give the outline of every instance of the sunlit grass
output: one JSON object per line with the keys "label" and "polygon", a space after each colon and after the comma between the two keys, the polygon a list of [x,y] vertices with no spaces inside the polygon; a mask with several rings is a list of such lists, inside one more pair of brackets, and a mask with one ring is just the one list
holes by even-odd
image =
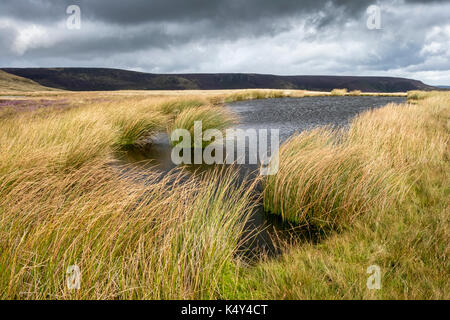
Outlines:
{"label": "sunlit grass", "polygon": [[[449,227],[448,214],[449,166],[450,97],[449,93],[418,93],[418,104],[391,104],[379,109],[365,112],[353,120],[348,131],[336,132],[325,128],[302,134],[291,139],[281,148],[279,173],[268,178],[265,185],[264,202],[267,209],[310,230],[313,226],[326,227],[321,243],[289,244],[284,254],[279,258],[242,271],[235,295],[248,298],[309,299],[448,299],[448,233]],[[378,265],[382,271],[382,290],[370,290],[365,286],[369,275],[365,272],[370,265]],[[330,227],[340,232],[331,232]]]}
{"label": "sunlit grass", "polygon": [[354,91],[350,91],[349,94],[351,96],[359,96],[363,93],[362,92],[361,90],[352,90]]}
{"label": "sunlit grass", "polygon": [[331,91],[331,95],[334,96],[345,96],[347,94],[348,90],[346,89],[334,89]]}
{"label": "sunlit grass", "polygon": [[[202,133],[209,129],[213,129],[218,130],[224,133],[224,130],[237,123],[237,117],[224,107],[206,106],[202,107],[187,109],[178,114],[169,130],[169,134],[177,129],[184,129],[189,131],[192,138],[192,146],[194,143],[194,126],[196,121],[201,122],[202,129]],[[173,145],[178,143],[175,141],[170,141]]]}
{"label": "sunlit grass", "polygon": [[[203,120],[203,130],[211,128],[223,130],[235,123],[236,117],[221,104],[226,101],[284,96],[330,95],[301,91],[242,90],[214,92],[147,92],[51,93],[51,98],[69,99],[70,108],[46,108],[17,113],[10,109],[0,119],[0,294],[3,299],[214,299],[221,298],[308,299],[377,298],[400,299],[448,299],[448,221],[450,97],[448,93],[410,93],[415,104],[390,105],[364,113],[354,119],[348,129],[339,131],[323,128],[303,133],[290,139],[281,147],[279,172],[264,181],[264,202],[266,209],[311,231],[319,229],[325,232],[314,242],[288,244],[280,257],[246,265],[236,256],[244,226],[254,205],[255,184],[238,185],[234,168],[224,173],[214,172],[193,178],[175,172],[161,180],[158,174],[150,170],[144,174],[117,163],[113,154],[130,145],[151,143],[152,134],[180,127],[193,131],[193,121]],[[367,266],[377,264],[383,271],[382,290],[372,291],[366,288]],[[67,267],[78,264],[82,273],[81,289],[72,291],[66,287]],[[26,93],[32,98],[41,97],[42,93]]]}

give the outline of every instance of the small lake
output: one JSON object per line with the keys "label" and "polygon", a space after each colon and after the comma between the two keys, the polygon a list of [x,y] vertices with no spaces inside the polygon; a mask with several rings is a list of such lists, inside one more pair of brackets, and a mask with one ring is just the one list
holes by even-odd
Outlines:
{"label": "small lake", "polygon": [[[280,144],[294,134],[309,129],[320,126],[329,125],[336,127],[346,126],[352,118],[363,111],[383,106],[389,103],[404,103],[407,98],[401,97],[364,96],[357,97],[345,96],[329,97],[281,98],[254,100],[231,103],[227,106],[240,117],[240,124],[235,128],[244,129],[279,129],[280,139]],[[264,230],[246,244],[246,248],[257,254],[262,251],[272,254],[276,254],[278,250],[274,239],[281,237],[301,236],[302,230],[295,230],[295,227],[282,223],[277,216],[266,214],[261,203],[255,210],[248,228],[252,229],[259,228]],[[163,174],[177,167],[171,162],[171,150],[166,133],[154,137],[150,150],[131,149],[122,156],[122,160],[129,164],[133,163],[137,166],[142,166],[143,170],[159,170]],[[241,177],[255,175],[258,165],[242,165],[239,168]],[[152,160],[152,166],[149,167],[147,160]]]}

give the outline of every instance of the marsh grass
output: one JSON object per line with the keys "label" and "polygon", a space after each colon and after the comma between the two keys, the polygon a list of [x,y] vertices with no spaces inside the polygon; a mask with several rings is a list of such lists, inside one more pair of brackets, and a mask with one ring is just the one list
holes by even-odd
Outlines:
{"label": "marsh grass", "polygon": [[160,104],[157,109],[161,111],[163,114],[167,114],[176,115],[187,109],[196,108],[206,105],[207,103],[208,102],[203,99],[198,98],[194,99],[187,99],[177,98]]}
{"label": "marsh grass", "polygon": [[245,90],[240,92],[239,92],[229,95],[225,98],[225,102],[228,103],[239,101],[248,100],[262,99],[273,98],[282,98],[288,96],[290,96],[290,92],[283,90]]}
{"label": "marsh grass", "polygon": [[[220,105],[234,92],[197,93],[129,92],[99,93],[51,93],[52,97],[70,100],[71,108],[46,108],[20,113],[9,113],[0,119],[0,296],[4,299],[251,299],[379,299],[448,299],[448,239],[449,141],[450,97],[448,93],[417,93],[415,104],[391,105],[364,113],[353,120],[347,131],[322,128],[293,137],[280,149],[280,173],[265,180],[264,203],[267,209],[301,225],[329,230],[320,242],[288,243],[283,254],[275,259],[263,259],[258,264],[247,265],[236,256],[246,222],[255,203],[255,183],[238,184],[234,167],[224,172],[213,171],[194,178],[175,171],[162,180],[159,174],[150,171],[143,175],[131,167],[118,165],[113,155],[130,144],[144,143],[153,133],[178,126],[191,129],[194,120],[205,120],[205,128],[224,128],[232,123],[233,115]],[[366,288],[367,266],[378,264],[383,271],[382,290],[372,291]],[[66,287],[67,268],[76,263],[82,272],[81,289],[72,291]],[[43,97],[43,93],[26,93],[32,98]],[[311,94],[292,90],[290,96]],[[251,93],[246,97],[257,98],[259,94]]]}
{"label": "marsh grass", "polygon": [[[224,107],[210,106],[205,106],[201,107],[187,109],[178,114],[174,121],[173,125],[169,129],[169,134],[177,129],[185,129],[189,131],[191,136],[191,144],[194,145],[194,125],[196,121],[201,121],[202,127],[202,133],[209,129],[215,129],[224,133],[224,130],[230,127],[238,122],[236,115],[234,114]],[[206,146],[209,142],[202,141],[202,147]],[[177,141],[170,141],[173,146],[178,143]]]}
{"label": "marsh grass", "polygon": [[343,96],[347,95],[348,91],[347,89],[333,89],[330,94],[332,96]]}
{"label": "marsh grass", "polygon": [[[161,180],[160,173],[139,174],[132,167],[116,165],[113,155],[125,147],[146,139],[156,132],[167,129],[178,114],[180,102],[168,114],[160,111],[173,102],[173,98],[140,96],[132,98],[125,96],[93,103],[90,97],[78,96],[77,107],[56,111],[51,109],[15,114],[1,119],[0,146],[0,276],[1,298],[6,299],[207,299],[221,298],[221,284],[231,277],[240,260],[236,255],[249,213],[254,204],[252,200],[254,185],[246,182],[236,185],[236,170],[230,167],[223,172],[213,171],[194,178],[175,171]],[[222,107],[202,108],[195,103],[187,102],[184,112],[196,110],[210,124],[216,126],[215,115],[229,115]],[[82,273],[81,289],[72,291],[66,287],[67,267],[77,264]]]}
{"label": "marsh grass", "polygon": [[[35,299],[128,299],[132,298],[149,299],[172,299],[215,298],[220,297],[220,284],[227,268],[231,267],[250,208],[252,187],[248,185],[237,186],[233,184],[235,172],[223,174],[212,173],[199,180],[189,179],[168,188],[168,179],[182,179],[176,176],[170,176],[159,182],[153,177],[147,177],[138,184],[125,177],[118,176],[115,171],[99,163],[64,175],[57,174],[53,175],[43,170],[34,169],[0,180],[3,246],[0,255],[1,266],[9,266],[0,271],[0,283],[3,298]],[[82,269],[82,290],[69,291],[65,284],[67,266],[77,264]]]}
{"label": "marsh grass", "polygon": [[351,96],[359,96],[363,93],[362,92],[361,90],[352,90],[354,91],[350,91],[349,94]]}
{"label": "marsh grass", "polygon": [[[449,144],[450,93],[435,92],[414,94],[419,98],[416,104],[390,104],[382,108],[365,112],[354,119],[347,132],[337,132],[324,128],[294,137],[281,148],[280,155],[281,164],[277,176],[268,178],[265,185],[264,200],[266,208],[288,219],[310,227],[316,224],[332,227],[340,232],[327,232],[329,236],[318,243],[288,244],[284,254],[280,258],[264,262],[253,268],[243,268],[234,296],[261,299],[448,299],[449,285],[447,280],[449,267],[448,257],[449,205],[448,197],[449,183]],[[382,271],[382,290],[370,290],[365,286],[369,275],[365,272],[370,265],[379,265]]]}
{"label": "marsh grass", "polygon": [[[328,142],[314,148],[307,149],[297,146],[307,144],[307,140],[316,139],[315,135],[322,134],[331,136],[334,132],[315,132],[298,136],[284,145],[280,151],[281,164],[277,175],[267,178],[265,192],[265,207],[268,211],[279,214],[285,220],[312,227],[319,228],[337,227],[344,223],[350,223],[360,215],[379,204],[386,206],[393,205],[392,201],[384,201],[395,191],[396,181],[396,173],[392,170],[384,171],[380,166],[379,161],[369,159],[364,157],[364,149],[358,146],[350,146],[332,142]],[[289,154],[291,148],[299,150]]]}

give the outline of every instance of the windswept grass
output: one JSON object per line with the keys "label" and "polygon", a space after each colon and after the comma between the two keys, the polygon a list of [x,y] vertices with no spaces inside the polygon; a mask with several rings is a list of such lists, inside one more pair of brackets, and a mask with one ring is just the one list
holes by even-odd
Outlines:
{"label": "windswept grass", "polygon": [[[41,114],[30,112],[0,120],[0,278],[1,298],[8,299],[208,299],[221,297],[221,285],[235,267],[234,258],[250,210],[253,205],[253,186],[246,183],[239,186],[235,184],[236,173],[233,169],[221,174],[214,172],[198,178],[190,178],[174,173],[162,180],[150,172],[143,177],[129,167],[111,166],[113,153],[124,145],[134,143],[145,135],[167,125],[167,117],[156,110],[160,100],[128,99],[87,105],[59,112]],[[69,290],[66,284],[68,266],[77,264],[82,272],[81,290]]]}
{"label": "windswept grass", "polygon": [[362,92],[361,90],[352,90],[354,91],[350,91],[349,94],[351,96],[359,96],[363,93]]}
{"label": "windswept grass", "polygon": [[347,95],[348,90],[346,89],[333,89],[330,94],[332,95],[330,96],[343,96]]}
{"label": "windswept grass", "polygon": [[187,99],[178,98],[164,102],[158,106],[158,108],[163,114],[167,114],[176,115],[183,111],[187,109],[200,107],[206,105],[207,103],[208,102],[203,99],[198,98],[196,99]]}
{"label": "windswept grass", "polygon": [[280,98],[285,97],[289,95],[289,92],[284,90],[245,90],[240,92],[239,92],[229,95],[225,98],[225,102],[228,103],[237,101],[250,100],[260,99],[273,98]]}
{"label": "windswept grass", "polygon": [[[234,296],[261,299],[448,299],[450,290],[448,279],[449,263],[449,181],[450,94],[434,92],[415,104],[389,105],[380,109],[368,111],[355,118],[347,132],[337,133],[327,129],[317,130],[294,137],[282,147],[280,156],[281,166],[277,176],[268,179],[265,186],[264,201],[267,208],[289,220],[298,222],[308,226],[325,223],[339,229],[338,233],[327,233],[328,237],[317,243],[291,244],[280,258],[241,270],[239,283],[233,283]],[[381,268],[381,290],[369,290],[366,285],[369,275],[366,271],[372,264]]]}
{"label": "windswept grass", "polygon": [[264,202],[266,210],[279,214],[285,220],[296,223],[320,228],[335,227],[343,223],[350,223],[360,215],[378,205],[385,207],[393,205],[393,201],[387,201],[392,197],[397,198],[404,192],[403,188],[397,192],[396,188],[400,178],[395,170],[387,169],[380,163],[384,160],[369,157],[365,155],[366,149],[361,145],[354,145],[345,141],[346,137],[344,132],[336,132],[326,129],[319,129],[298,135],[287,142],[280,150],[280,166],[277,175],[269,176],[265,183]]}
{"label": "windswept grass", "polygon": [[[236,255],[245,224],[254,205],[254,183],[236,184],[237,174],[232,168],[220,174],[214,171],[201,176],[191,177],[175,172],[163,179],[150,171],[143,175],[117,163],[112,155],[131,144],[148,143],[153,133],[178,127],[193,130],[193,121],[203,120],[203,130],[211,128],[223,130],[237,119],[220,104],[236,92],[171,93],[125,92],[109,93],[55,93],[54,99],[69,99],[70,108],[37,108],[27,112],[9,113],[0,119],[0,295],[4,299],[257,299],[380,299],[448,299],[450,290],[448,281],[449,259],[449,148],[450,94],[434,92],[414,94],[415,104],[391,105],[367,112],[355,118],[347,130],[317,129],[294,137],[281,147],[279,173],[264,180],[264,206],[288,220],[308,228],[326,230],[319,242],[288,243],[282,256],[249,266],[241,262]],[[366,286],[369,265],[379,265],[382,271],[382,290],[369,290]],[[77,264],[81,270],[81,290],[69,290],[66,284],[68,267]],[[295,96],[310,93],[280,90],[284,95]],[[246,96],[257,98],[260,94],[253,93]]]}
{"label": "windswept grass", "polygon": [[408,102],[413,103],[415,103],[420,100],[423,100],[430,97],[441,95],[448,95],[448,92],[444,91],[434,91],[436,90],[430,91],[422,91],[412,90],[414,91],[409,91],[407,92],[407,96]]}
{"label": "windswept grass", "polygon": [[[121,176],[100,162],[65,174],[50,174],[42,168],[33,168],[2,177],[0,181],[0,211],[2,215],[0,262],[1,298],[29,299],[195,299],[220,297],[220,285],[232,264],[251,204],[251,186],[236,187],[233,183],[235,177],[232,171],[220,178],[214,172],[200,180],[188,180],[169,188],[166,181],[177,177],[170,176],[161,182],[152,177],[141,178],[141,183],[134,183],[128,176]],[[68,266],[77,264],[82,272],[81,290],[70,291],[66,285],[66,271]]]}
{"label": "windswept grass", "polygon": [[[209,129],[215,129],[223,132],[224,130],[237,123],[237,119],[236,116],[224,107],[205,106],[203,107],[188,109],[181,112],[176,118],[169,130],[169,134],[177,129],[187,129],[190,133],[191,137],[194,137],[194,125],[196,121],[201,121],[202,127],[202,132],[203,132]],[[175,140],[170,142],[174,145],[178,143]],[[191,143],[194,143],[193,138]]]}

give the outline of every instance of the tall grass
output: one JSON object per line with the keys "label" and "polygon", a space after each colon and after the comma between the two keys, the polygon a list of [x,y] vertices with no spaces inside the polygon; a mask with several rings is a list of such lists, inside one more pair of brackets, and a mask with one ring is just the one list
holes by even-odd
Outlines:
{"label": "tall grass", "polygon": [[351,96],[359,96],[363,93],[362,92],[361,90],[352,90],[354,91],[350,91],[349,94]]}
{"label": "tall grass", "polygon": [[[133,143],[145,134],[166,125],[167,118],[156,111],[159,102],[146,99],[127,100],[127,105],[124,100],[84,106],[58,113],[41,114],[29,113],[1,120],[0,152],[0,298],[7,299],[187,299],[221,297],[221,284],[235,267],[233,261],[252,203],[253,186],[248,184],[236,185],[236,172],[232,169],[221,174],[214,172],[198,178],[190,178],[174,173],[162,180],[150,172],[143,176],[129,167],[110,166],[113,161],[112,154],[124,144]],[[82,275],[81,290],[69,290],[66,284],[66,268],[75,264],[80,267]]]}
{"label": "tall grass", "polygon": [[172,100],[171,100],[161,103],[158,107],[159,110],[164,114],[169,114],[176,115],[183,111],[187,109],[200,107],[206,105],[207,101],[197,98],[195,99],[177,98]]}
{"label": "tall grass", "polygon": [[395,199],[401,195],[404,189],[396,190],[401,178],[395,170],[385,168],[382,163],[383,159],[367,155],[368,152],[364,145],[349,143],[348,138],[345,132],[336,132],[330,129],[317,129],[295,136],[284,144],[280,150],[280,164],[278,173],[273,176],[269,176],[265,182],[264,203],[266,210],[275,213],[280,214],[283,219],[288,221],[321,228],[334,227],[346,223],[351,223],[355,218],[376,206],[392,206],[391,196]]}
{"label": "tall grass", "polygon": [[332,95],[330,96],[343,96],[347,95],[348,90],[346,89],[333,89],[330,94]]}
{"label": "tall grass", "polygon": [[[205,131],[209,129],[215,129],[223,132],[224,130],[237,123],[237,117],[227,109],[225,107],[207,106],[202,107],[187,109],[181,112],[175,119],[173,125],[169,129],[169,134],[176,129],[185,129],[189,131],[192,138],[191,142],[194,143],[194,125],[196,121],[201,121],[202,127],[202,131]],[[170,142],[174,145],[178,143],[175,140]]]}
{"label": "tall grass", "polygon": [[280,150],[280,165],[278,174],[267,179],[265,191],[265,208],[280,215],[287,220],[303,224],[324,225],[335,225],[341,222],[350,222],[356,217],[370,209],[390,207],[405,196],[409,190],[411,181],[410,172],[412,163],[421,163],[442,162],[444,156],[448,138],[445,131],[429,130],[430,126],[437,125],[433,119],[434,113],[446,112],[445,98],[440,97],[427,99],[428,108],[389,104],[381,109],[366,112],[354,119],[348,130],[338,132],[328,129],[320,129],[300,134],[290,139]]}
{"label": "tall grass", "polygon": [[[242,270],[234,296],[262,299],[449,299],[448,271],[449,267],[448,253],[449,207],[448,197],[450,164],[449,143],[450,93],[419,93],[422,98],[415,104],[388,105],[382,108],[365,112],[353,120],[347,132],[336,133],[326,128],[295,136],[280,149],[280,169],[276,177],[269,177],[265,184],[264,201],[265,207],[287,219],[310,226],[314,224],[337,226],[341,232],[331,233],[319,243],[295,243],[288,246],[284,254],[279,258]],[[366,271],[372,264],[381,268],[381,290],[369,290],[366,285],[369,275]]]}
{"label": "tall grass", "polygon": [[225,98],[225,102],[227,103],[246,100],[264,99],[271,98],[280,98],[288,96],[290,96],[291,93],[289,91],[281,90],[245,90],[235,93],[233,93],[229,95]]}
{"label": "tall grass", "polygon": [[[138,93],[119,92],[103,94],[94,100],[92,94],[73,94],[71,108],[42,110],[8,115],[0,120],[0,297],[4,299],[178,299],[257,298],[274,299],[336,298],[389,299],[440,298],[448,299],[448,239],[449,141],[450,97],[448,93],[420,93],[415,104],[391,105],[364,113],[353,120],[348,130],[339,131],[323,128],[295,136],[281,147],[279,173],[264,181],[264,204],[267,209],[301,225],[340,229],[318,243],[296,243],[288,245],[282,257],[247,266],[236,257],[244,227],[254,204],[254,184],[236,184],[236,171],[212,172],[194,178],[175,172],[164,178],[150,171],[144,175],[127,166],[119,166],[112,155],[128,144],[144,143],[155,132],[180,126],[191,131],[194,120],[204,120],[204,128],[227,128],[236,118],[219,105],[228,93],[206,96],[187,95],[184,99]],[[378,264],[383,271],[382,290],[375,291],[366,289],[367,266]],[[66,284],[68,266],[77,264],[81,270],[81,290],[69,290]],[[216,100],[218,105],[199,104]]]}
{"label": "tall grass", "polygon": [[[212,172],[202,180],[189,180],[167,187],[168,176],[163,182],[150,177],[140,179],[142,183],[136,184],[127,176],[120,176],[112,169],[99,163],[64,174],[50,174],[44,170],[36,168],[1,177],[0,185],[2,221],[1,235],[2,243],[0,254],[0,282],[2,298],[27,299],[177,299],[220,298],[220,283],[232,264],[251,205],[251,188],[234,186],[235,175],[231,171],[222,178]],[[72,291],[66,287],[66,271],[69,265],[78,265],[82,273],[81,289]]]}

